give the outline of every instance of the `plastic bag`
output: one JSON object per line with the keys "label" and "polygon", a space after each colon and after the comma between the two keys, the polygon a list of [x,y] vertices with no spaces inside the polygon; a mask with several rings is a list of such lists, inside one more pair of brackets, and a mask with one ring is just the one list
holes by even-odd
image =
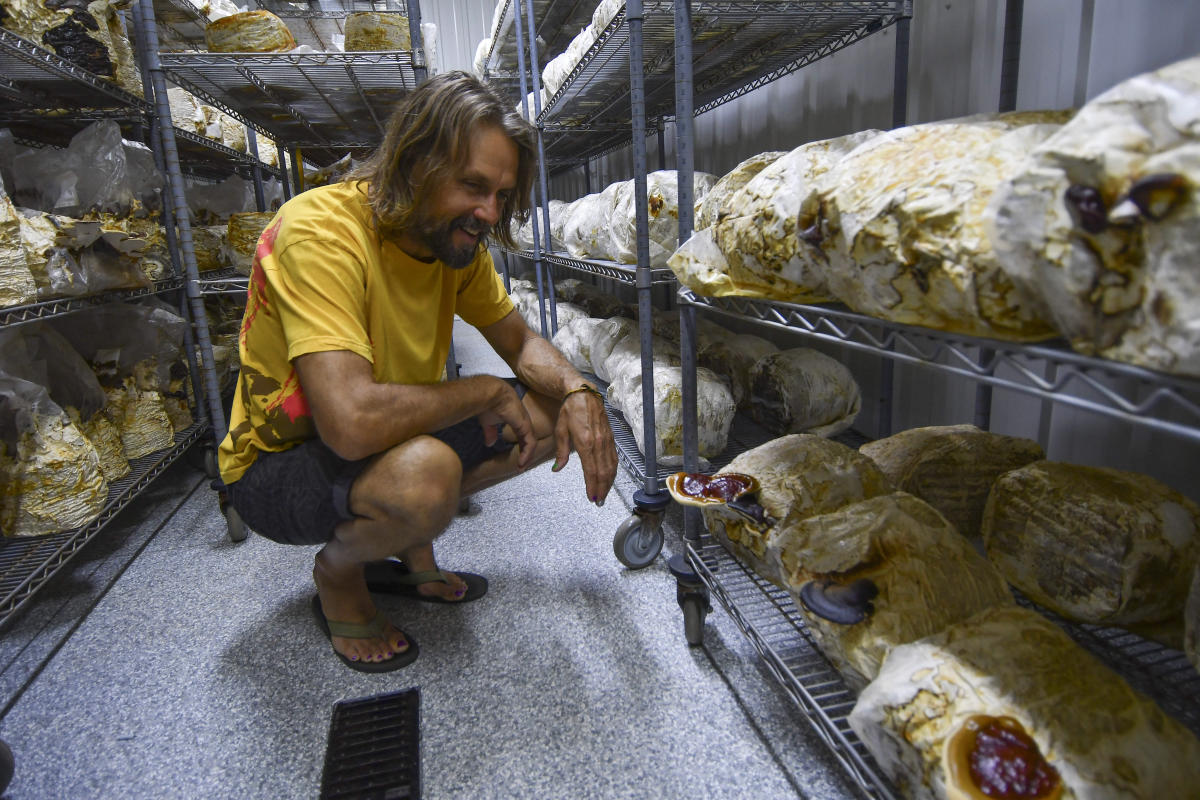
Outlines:
{"label": "plastic bag", "polygon": [[116,121],[102,119],[77,133],[65,150],[24,150],[17,153],[13,163],[14,195],[19,205],[69,216],[81,216],[90,212],[125,215],[138,204],[151,208],[159,207],[163,181],[155,166],[151,151],[143,145],[125,142]]}
{"label": "plastic bag", "polygon": [[11,192],[15,185],[12,167],[13,162],[20,149],[16,143],[12,132],[4,127],[0,132],[0,179],[3,183],[2,189],[6,192]]}
{"label": "plastic bag", "polygon": [[78,180],[75,157],[67,151],[55,150],[37,150],[26,148],[17,152],[12,162],[13,178],[12,197],[17,205],[49,212],[70,215],[78,213],[80,206],[77,186]]}
{"label": "plastic bag", "polygon": [[79,527],[95,519],[107,501],[108,484],[101,469],[96,449],[43,387],[0,371],[0,531],[6,536],[31,536],[55,533]]}
{"label": "plastic bag", "polygon": [[146,304],[132,303],[111,303],[50,320],[49,324],[66,338],[91,365],[102,385],[109,387],[117,385],[126,377],[139,375],[137,366],[148,359],[154,359],[154,386],[138,385],[139,389],[169,389],[171,365],[181,357],[183,337],[187,322],[162,301],[152,300]]}
{"label": "plastic bag", "polygon": [[[78,259],[85,275],[89,293],[95,293],[116,289],[150,288],[153,283],[140,265],[144,242],[119,236],[100,238],[90,247],[81,252]],[[112,241],[119,242],[118,246],[113,246]]]}
{"label": "plastic bag", "polygon": [[47,389],[52,400],[64,409],[76,408],[83,419],[88,419],[103,408],[106,401],[105,393],[95,375],[83,358],[64,337],[44,322],[35,322],[16,328],[0,331],[0,369],[12,376],[37,383]]}
{"label": "plastic bag", "polygon": [[238,213],[254,208],[253,184],[237,175],[233,175],[218,183],[209,185],[196,185],[186,188],[186,198],[195,225],[212,225],[227,221],[231,214]]}

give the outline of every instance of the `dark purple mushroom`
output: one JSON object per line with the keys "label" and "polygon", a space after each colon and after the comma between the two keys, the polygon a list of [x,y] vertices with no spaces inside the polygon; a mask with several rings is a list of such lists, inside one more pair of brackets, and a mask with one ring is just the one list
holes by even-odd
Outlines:
{"label": "dark purple mushroom", "polygon": [[1138,208],[1145,217],[1153,221],[1160,221],[1185,199],[1189,186],[1187,180],[1181,175],[1166,173],[1148,175],[1138,180],[1131,186],[1128,197]]}
{"label": "dark purple mushroom", "polygon": [[746,493],[726,503],[727,507],[746,517],[758,525],[773,524],[774,520],[767,515],[765,509],[759,502],[756,494]]}
{"label": "dark purple mushroom", "polygon": [[844,585],[825,578],[811,581],[801,587],[800,596],[805,607],[813,613],[827,620],[838,624],[849,625],[858,623],[874,612],[874,608],[870,601],[878,595],[878,588],[875,583],[865,577]]}
{"label": "dark purple mushroom", "polygon": [[815,247],[819,247],[824,239],[818,222],[814,222],[813,224],[805,228],[798,230],[797,234],[798,238]]}
{"label": "dark purple mushroom", "polygon": [[1068,188],[1065,195],[1066,205],[1077,225],[1087,232],[1093,234],[1102,233],[1108,226],[1108,212],[1099,190],[1094,187],[1078,184],[1074,184]]}

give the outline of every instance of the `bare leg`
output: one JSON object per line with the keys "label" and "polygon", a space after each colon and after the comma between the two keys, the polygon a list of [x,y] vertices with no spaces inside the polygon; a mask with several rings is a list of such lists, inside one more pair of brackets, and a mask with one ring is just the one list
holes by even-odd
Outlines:
{"label": "bare leg", "polygon": [[[346,622],[369,622],[376,612],[363,576],[363,563],[397,555],[415,571],[435,568],[432,544],[454,517],[460,495],[493,485],[518,473],[516,449],[478,465],[464,474],[458,457],[441,441],[422,435],[377,456],[352,485],[349,507],[357,518],[339,525],[332,540],[315,556],[314,576],[326,618]],[[349,639],[333,636],[333,647],[348,657],[381,662],[408,648],[405,639],[391,625],[380,639]],[[531,392],[523,399],[533,421],[537,443],[533,463],[543,462],[554,453],[553,424],[559,403]],[[455,575],[451,584],[434,583],[425,586],[449,597],[462,582]]]}
{"label": "bare leg", "polygon": [[[542,463],[554,454],[553,432],[560,402],[531,391],[523,397],[523,402],[530,415],[537,444],[531,466]],[[471,494],[511,478],[520,472],[517,466],[518,450],[514,448],[506,454],[492,458],[477,465],[463,474],[462,494]],[[504,433],[506,440],[516,441],[507,428]]]}
{"label": "bare leg", "polygon": [[[350,508],[358,517],[338,526],[331,541],[316,554],[314,577],[326,616],[337,621],[363,623],[372,619],[377,612],[364,583],[363,563],[431,544],[453,519],[461,483],[461,464],[451,449],[439,441],[423,435],[381,454],[363,471],[351,489]],[[381,662],[408,648],[403,636],[390,627],[380,639],[357,639],[333,638],[333,647],[347,657]]]}
{"label": "bare leg", "polygon": [[[553,424],[558,408],[558,402],[534,393],[528,393],[523,401],[531,416],[537,441],[533,464],[539,464],[551,457],[554,451]],[[463,475],[461,492],[463,496],[496,484],[514,476],[520,472],[517,466],[518,452],[515,448],[507,454],[490,459],[474,467]],[[437,596],[447,600],[457,600],[466,589],[466,585],[456,574],[448,573],[451,583],[433,582],[419,586],[417,591],[428,596]],[[416,547],[398,555],[414,571],[433,570],[437,568],[432,545]]]}

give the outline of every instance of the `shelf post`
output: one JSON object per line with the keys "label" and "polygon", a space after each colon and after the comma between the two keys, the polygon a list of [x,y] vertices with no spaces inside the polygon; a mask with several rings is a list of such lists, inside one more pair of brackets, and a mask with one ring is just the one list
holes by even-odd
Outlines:
{"label": "shelf post", "polygon": [[[532,0],[529,0],[530,4],[526,16],[530,57],[530,73],[532,84],[533,108],[533,117],[536,135],[540,197],[540,207],[543,213],[544,251],[538,248],[538,223],[537,218],[538,206],[532,208],[535,254],[552,251],[550,224],[548,188],[545,164],[543,133],[543,125],[539,120],[542,112],[541,103],[540,61],[537,45]],[[555,286],[549,266],[543,262],[543,268],[546,273],[551,335],[556,334],[558,329]],[[519,3],[524,0],[512,0]]]}
{"label": "shelf post", "polygon": [[252,173],[257,211],[262,212],[267,211],[262,175],[261,163],[259,157],[256,131],[250,126],[245,126],[247,145],[247,150],[252,158]]}
{"label": "shelf post", "polygon": [[[694,98],[690,0],[677,0],[675,4],[675,134],[679,229],[679,245],[683,244],[692,235],[694,223]],[[686,302],[679,304],[681,351],[682,426],[684,470],[690,473],[699,470],[697,352],[695,307]],[[688,541],[698,541],[700,534],[700,513],[695,507],[684,507],[684,538]],[[663,132],[660,126],[659,133],[660,158],[664,158]]]}
{"label": "shelf post", "polygon": [[643,33],[644,13],[642,0],[629,0],[626,5],[626,22],[629,34],[629,59],[632,130],[637,263],[636,269],[641,357],[644,460],[645,464],[644,487],[646,494],[653,496],[659,494],[655,432],[652,315],[652,276],[650,266],[648,235],[647,168]]}
{"label": "shelf post", "polygon": [[[909,79],[910,17],[903,14],[905,5],[901,0],[897,0],[897,9],[901,14],[895,25],[896,36],[894,66],[892,128],[903,127],[907,121],[908,89]],[[879,401],[877,408],[876,437],[883,438],[892,433],[895,362],[890,358],[885,357],[881,363]]]}
{"label": "shelf post", "polygon": [[425,53],[421,21],[420,4],[419,0],[407,0],[406,5],[410,31],[410,42],[412,55],[415,84],[419,85],[427,79],[428,69],[425,59]]}
{"label": "shelf post", "polygon": [[184,287],[192,314],[192,324],[200,352],[206,400],[215,443],[219,445],[226,435],[226,422],[222,406],[203,299],[198,286],[198,273],[188,207],[185,194],[173,127],[160,122],[171,118],[165,76],[158,55],[158,38],[155,26],[152,0],[136,0],[139,41],[143,46],[146,69],[151,78],[155,112],[160,121],[159,129],[169,197],[173,207],[184,271]]}
{"label": "shelf post", "polygon": [[[536,212],[538,201],[538,187],[536,183],[531,189],[531,222],[533,234],[533,258],[539,305],[540,332],[543,337],[548,339],[552,338],[547,321],[543,268],[539,238],[539,225]],[[518,72],[522,112],[527,120],[535,119],[530,103],[526,70],[522,6],[522,0],[511,0],[514,16],[514,30],[517,42]]]}

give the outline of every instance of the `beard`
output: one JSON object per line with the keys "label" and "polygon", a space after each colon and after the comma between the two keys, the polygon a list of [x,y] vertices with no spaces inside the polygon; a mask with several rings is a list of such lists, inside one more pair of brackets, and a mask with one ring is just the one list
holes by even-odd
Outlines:
{"label": "beard", "polygon": [[[419,220],[414,227],[417,233],[438,260],[453,269],[464,269],[472,263],[481,247],[486,246],[487,238],[491,231],[491,226],[481,223],[469,213],[443,223],[426,217]],[[454,233],[459,230],[478,238],[474,243],[464,246],[456,245],[454,241]]]}

